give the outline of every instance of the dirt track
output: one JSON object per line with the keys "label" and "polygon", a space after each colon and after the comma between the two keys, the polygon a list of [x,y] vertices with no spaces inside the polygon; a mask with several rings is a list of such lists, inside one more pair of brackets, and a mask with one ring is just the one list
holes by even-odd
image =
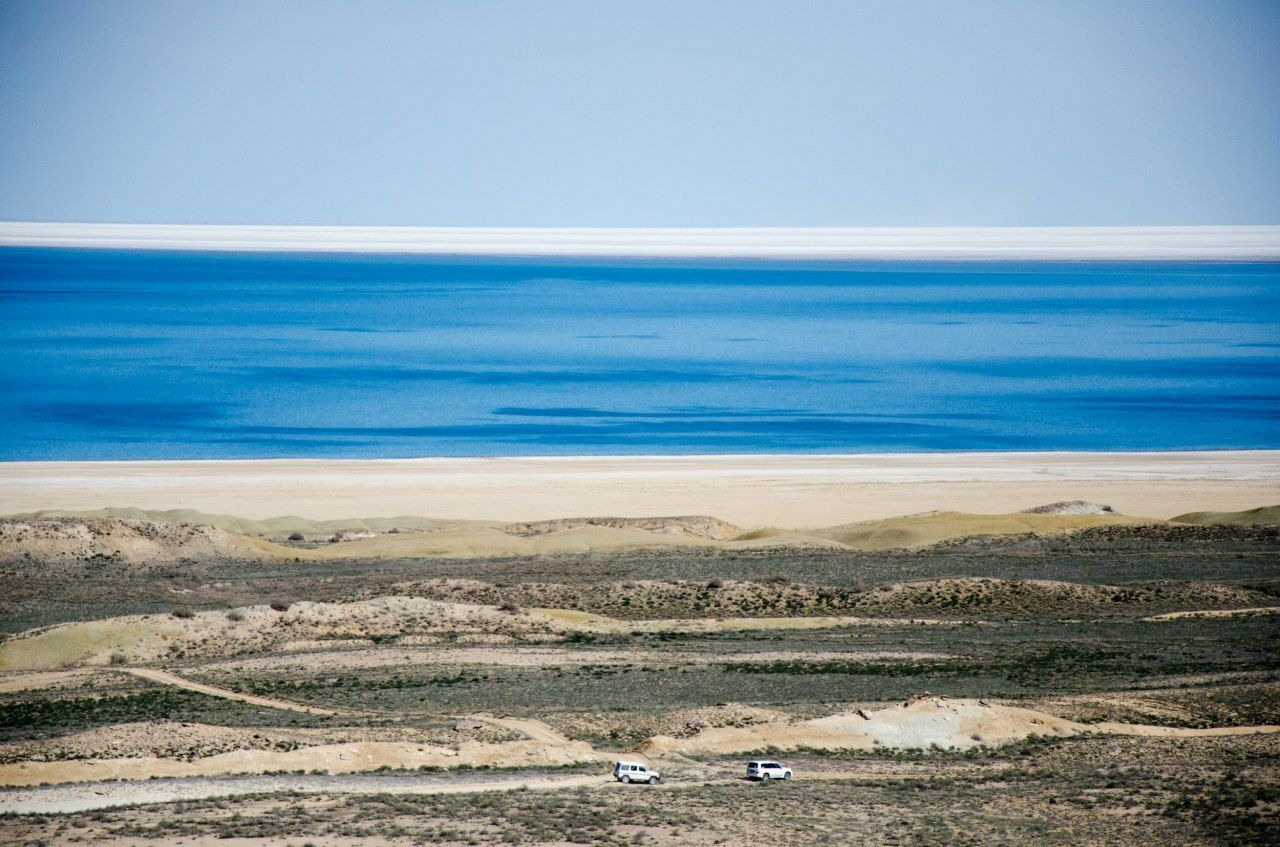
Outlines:
{"label": "dirt track", "polygon": [[[210,695],[268,707],[310,713],[331,715],[340,714],[334,710],[300,704],[288,701],[243,694],[230,690],[195,682],[162,670],[146,668],[126,668],[126,672],[148,680]],[[485,714],[471,716],[477,720],[524,734],[528,739],[551,744],[572,744],[572,740],[539,720],[500,718]]]}
{"label": "dirt track", "polygon": [[1091,725],[1100,733],[1107,734],[1154,737],[1184,738],[1193,737],[1214,737],[1280,733],[1280,725],[1229,726],[1225,727],[1191,728],[1104,722]]}
{"label": "dirt track", "polygon": [[292,791],[345,794],[376,793],[405,794],[453,794],[522,789],[545,790],[609,785],[613,780],[602,774],[559,776],[543,774],[464,776],[442,774],[352,775],[262,775],[119,782],[82,783],[12,790],[0,793],[0,812],[23,814],[67,813],[122,806]]}
{"label": "dirt track", "polygon": [[126,672],[144,679],[222,698],[239,701],[255,705],[312,714],[331,715],[338,714],[333,710],[286,701],[244,694],[226,689],[195,682],[162,670],[147,668],[121,668]]}
{"label": "dirt track", "polygon": [[573,743],[569,738],[541,721],[530,719],[522,719],[500,718],[482,714],[473,716],[473,718],[496,726],[513,730],[525,734],[529,739],[550,744],[568,744]]}

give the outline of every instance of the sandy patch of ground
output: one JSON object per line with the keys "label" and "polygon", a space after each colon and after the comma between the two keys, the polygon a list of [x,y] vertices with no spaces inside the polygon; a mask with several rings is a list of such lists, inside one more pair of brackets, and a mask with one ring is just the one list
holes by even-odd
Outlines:
{"label": "sandy patch of ground", "polygon": [[316,746],[295,750],[238,750],[187,761],[153,757],[13,763],[0,765],[0,786],[17,786],[110,780],[146,780],[162,777],[184,777],[275,772],[322,772],[332,774],[366,772],[384,768],[411,770],[426,767],[488,766],[493,767],[553,767],[600,760],[600,755],[585,742],[573,742],[549,729],[550,740],[528,740],[502,743],[464,742],[455,748],[409,742],[358,742]]}
{"label": "sandy patch of ground", "polygon": [[1094,733],[1177,738],[1256,734],[1280,732],[1279,726],[1222,727],[1206,729],[1189,729],[1117,723],[1083,724],[1028,709],[977,700],[926,697],[909,699],[905,704],[876,710],[848,712],[804,721],[778,721],[743,727],[714,727],[683,739],[657,735],[637,748],[650,755],[677,753],[742,753],[771,748],[790,750],[803,747],[832,750],[869,750],[874,748],[967,749],[976,746],[996,746],[1026,739],[1032,735],[1064,737]]}
{"label": "sandy patch of ground", "polygon": [[518,790],[550,790],[589,787],[608,787],[613,781],[608,775],[592,774],[562,776],[526,775],[484,775],[462,776],[430,774],[399,774],[374,778],[358,775],[318,775],[221,777],[212,779],[184,778],[144,782],[106,782],[77,785],[63,785],[7,791],[0,795],[0,806],[4,811],[19,814],[57,814],[139,804],[148,804],[293,791],[309,791],[330,794],[447,794]]}
{"label": "sandy patch of ground", "polygon": [[102,671],[86,668],[72,670],[30,673],[24,672],[0,674],[0,693],[14,693],[30,690],[78,688],[85,685],[100,677]]}
{"label": "sandy patch of ground", "polygon": [[573,631],[609,633],[626,632],[688,632],[692,633],[742,630],[809,629],[824,629],[851,626],[900,626],[913,624],[932,625],[956,625],[960,622],[918,618],[872,618],[849,616],[834,616],[747,618],[733,617],[714,619],[669,619],[625,621],[576,610],[535,608],[528,610],[531,615],[544,616]]}
{"label": "sandy patch of ground", "polygon": [[166,720],[151,720],[102,726],[45,739],[0,743],[0,761],[6,762],[136,758],[152,756],[164,759],[194,759],[242,749],[283,750],[364,741],[383,741],[452,746],[464,741],[499,743],[527,737],[523,732],[505,727],[499,722],[457,721],[427,728],[404,726],[340,726],[317,728],[281,727],[238,727]]}
{"label": "sandy patch of ground", "polygon": [[929,697],[879,710],[839,714],[811,720],[764,723],[746,727],[715,727],[682,739],[659,736],[644,743],[640,749],[652,755],[667,753],[736,753],[775,748],[786,750],[804,747],[823,749],[922,748],[937,747],[963,749],[980,745],[993,746],[1023,739],[1033,734],[1068,736],[1090,731],[1087,726],[1034,711],[973,700],[953,700],[941,697]]}
{"label": "sandy patch of ground", "polygon": [[1252,608],[1221,610],[1201,610],[1179,611],[1155,615],[1142,618],[1145,622],[1156,622],[1189,618],[1217,618],[1275,614],[1280,613],[1280,607],[1254,607]]}
{"label": "sandy patch of ground", "polygon": [[575,744],[568,737],[543,722],[531,719],[501,718],[486,714],[476,714],[472,718],[497,726],[523,733],[530,739],[548,744]]}
{"label": "sandy patch of ground", "polygon": [[1232,736],[1280,733],[1280,725],[1265,725],[1195,728],[1170,727],[1110,722],[1101,722],[1089,725],[1097,732],[1105,734],[1126,735],[1150,737],[1184,738]]}

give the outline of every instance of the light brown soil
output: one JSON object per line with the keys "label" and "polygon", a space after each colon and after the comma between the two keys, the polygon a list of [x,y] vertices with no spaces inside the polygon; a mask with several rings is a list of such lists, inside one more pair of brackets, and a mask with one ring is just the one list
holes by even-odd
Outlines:
{"label": "light brown soil", "polygon": [[1237,609],[1213,610],[1194,610],[1173,612],[1144,617],[1144,621],[1153,622],[1175,620],[1184,618],[1201,617],[1211,618],[1277,614],[1280,613],[1280,607],[1258,607]]}

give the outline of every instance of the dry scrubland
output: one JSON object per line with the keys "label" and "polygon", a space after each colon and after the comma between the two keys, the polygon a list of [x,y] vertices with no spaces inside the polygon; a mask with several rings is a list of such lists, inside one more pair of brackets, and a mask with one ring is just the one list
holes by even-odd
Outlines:
{"label": "dry scrubland", "polygon": [[[39,513],[0,519],[0,705],[0,837],[5,843],[456,844],[717,844],[752,838],[795,844],[968,844],[1277,843],[1280,800],[1280,508],[1179,515],[1171,521],[1131,517],[1073,501],[999,516],[942,512],[804,530],[736,526],[713,517],[601,518],[504,523],[396,518],[361,520],[248,519],[189,512]],[[647,758],[668,777],[660,787],[620,786],[606,778],[608,763],[620,752]],[[746,757],[767,751],[797,770],[792,784],[754,786],[740,779]]]}

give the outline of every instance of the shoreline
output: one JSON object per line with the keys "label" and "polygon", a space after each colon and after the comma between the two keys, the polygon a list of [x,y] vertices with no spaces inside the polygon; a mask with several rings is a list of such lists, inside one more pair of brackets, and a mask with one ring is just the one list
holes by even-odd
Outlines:
{"label": "shoreline", "polygon": [[818,527],[937,510],[1004,514],[1056,501],[1079,499],[1103,503],[1134,517],[1166,518],[1189,511],[1233,511],[1280,503],[1280,450],[1259,451],[986,453],[794,454],[485,457],[394,459],[274,459],[0,463],[0,514],[55,510],[81,511],[109,507],[185,509],[257,519],[293,514],[311,519],[410,516],[463,520],[521,521],[593,516],[642,517],[707,514],[744,526]]}

